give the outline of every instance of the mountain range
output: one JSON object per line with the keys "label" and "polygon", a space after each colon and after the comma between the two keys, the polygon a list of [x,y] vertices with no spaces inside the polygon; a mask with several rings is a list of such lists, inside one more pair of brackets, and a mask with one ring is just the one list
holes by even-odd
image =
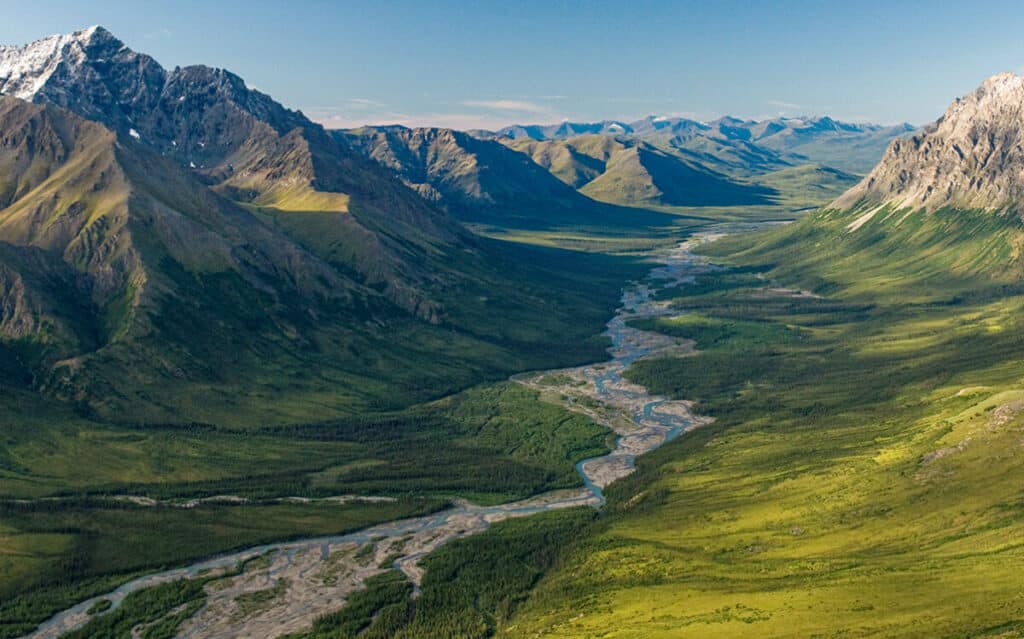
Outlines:
{"label": "mountain range", "polygon": [[888,125],[842,122],[826,116],[812,117],[781,117],[764,120],[747,120],[727,116],[706,122],[686,118],[657,116],[653,115],[633,122],[610,120],[592,123],[565,122],[549,125],[514,125],[494,131],[474,131],[475,135],[489,138],[528,139],[540,141],[561,140],[587,134],[635,137],[658,144],[699,152],[702,146],[722,146],[736,149],[734,153],[747,152],[762,156],[766,151],[795,157],[798,161],[827,165],[852,173],[864,173],[873,167],[892,139],[904,136],[916,130],[911,124]]}
{"label": "mountain range", "polygon": [[[0,304],[5,381],[43,392],[107,417],[146,419],[232,419],[259,414],[271,421],[343,411],[382,400],[406,402],[528,366],[560,349],[545,348],[553,319],[580,327],[579,314],[593,313],[594,330],[618,294],[559,282],[555,261],[476,237],[388,170],[296,111],[285,108],[228,71],[202,66],[166,70],[150,57],[131,50],[102,27],[96,27],[22,46],[0,48]],[[326,384],[332,399],[301,406],[265,402],[276,394],[317,395]]]}
{"label": "mountain range", "polygon": [[[507,142],[510,147],[527,155],[562,181],[579,189],[580,193],[601,201],[634,206],[738,206],[769,203],[776,192],[772,189],[738,180],[731,176],[721,173],[682,153],[664,150],[642,139],[632,137],[595,134],[585,134],[574,137],[540,140],[524,138]],[[779,166],[786,166],[780,159]]]}
{"label": "mountain range", "polygon": [[[134,51],[100,26],[23,45],[0,47],[0,344],[7,357],[2,372],[7,382],[73,403],[88,413],[144,419],[241,419],[244,394],[254,411],[278,422],[380,402],[408,402],[536,364],[575,361],[601,349],[584,339],[571,349],[552,327],[566,321],[581,334],[596,327],[616,295],[600,264],[578,255],[545,255],[473,235],[463,222],[505,229],[672,229],[679,219],[664,209],[789,205],[789,192],[811,193],[813,202],[828,200],[855,179],[841,171],[811,167],[794,149],[897,135],[894,130],[816,119],[758,123],[725,118],[709,124],[677,118],[548,127],[515,127],[493,134],[387,126],[331,132],[248,85],[231,71],[203,66],[166,69],[150,56]],[[324,387],[335,389],[326,408],[278,401],[269,413],[259,398],[318,396]],[[591,264],[591,288],[581,283]]]}
{"label": "mountain range", "polygon": [[[578,226],[597,227],[662,226],[670,222],[641,209],[687,211],[702,207],[803,207],[829,200],[857,181],[856,176],[840,169],[816,165],[807,158],[791,152],[773,150],[736,133],[718,134],[727,128],[721,120],[716,129],[689,120],[662,121],[652,118],[628,125],[605,122],[587,125],[513,127],[501,135],[478,131],[469,133],[437,128],[369,127],[334,132],[338,139],[399,176],[405,184],[461,220],[469,222],[540,227]],[[895,130],[877,136],[888,140]],[[832,141],[841,147],[848,143],[837,139]]]}
{"label": "mountain range", "polygon": [[709,122],[675,117],[649,116],[637,121],[564,122],[550,125],[514,125],[495,131],[472,131],[475,137],[499,142],[530,157],[561,180],[593,199],[624,206],[665,208],[775,206],[801,209],[815,206],[841,193],[874,165],[889,143],[916,130],[909,124],[890,126],[842,122],[828,117],[779,118],[759,121],[725,117]]}
{"label": "mountain range", "polygon": [[529,157],[494,140],[478,138],[449,128],[372,127],[334,132],[340,140],[399,176],[405,184],[430,201],[438,203],[455,218],[466,222],[526,225],[530,227],[635,227],[641,225],[666,225],[670,220],[663,215],[613,206],[597,201],[563,182]]}

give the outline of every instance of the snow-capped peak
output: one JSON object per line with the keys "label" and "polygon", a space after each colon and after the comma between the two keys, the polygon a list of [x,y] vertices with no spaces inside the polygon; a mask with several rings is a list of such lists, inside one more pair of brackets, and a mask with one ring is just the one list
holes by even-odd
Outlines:
{"label": "snow-capped peak", "polygon": [[38,93],[63,62],[72,65],[80,65],[87,57],[86,49],[97,39],[114,40],[112,34],[101,26],[96,25],[70,34],[53,35],[22,46],[0,45],[0,94],[7,94],[21,99],[30,100]]}

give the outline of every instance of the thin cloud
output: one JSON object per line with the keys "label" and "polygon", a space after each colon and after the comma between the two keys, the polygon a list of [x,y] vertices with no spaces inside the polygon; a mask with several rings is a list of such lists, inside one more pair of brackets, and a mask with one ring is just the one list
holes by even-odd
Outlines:
{"label": "thin cloud", "polygon": [[375,106],[383,106],[383,103],[374,100],[363,98],[350,98],[345,101],[352,104],[360,105]]}
{"label": "thin cloud", "polygon": [[148,40],[169,39],[174,36],[174,32],[170,29],[166,28],[162,28],[146,33],[143,37]]}
{"label": "thin cloud", "polygon": [[804,105],[799,104],[791,102],[780,100],[768,100],[768,104],[775,107],[782,109],[791,110],[796,110],[805,109]]}
{"label": "thin cloud", "polygon": [[514,123],[513,119],[508,115],[459,112],[447,113],[435,112],[412,114],[385,110],[377,111],[362,111],[333,107],[326,108],[310,108],[304,109],[305,114],[311,119],[329,129],[343,129],[367,126],[399,125],[409,127],[438,127],[462,130],[480,129],[495,130]]}
{"label": "thin cloud", "polygon": [[501,100],[468,100],[461,102],[462,106],[495,110],[528,113],[548,113],[550,109],[546,106],[538,104],[534,102],[523,100],[513,100],[503,99]]}

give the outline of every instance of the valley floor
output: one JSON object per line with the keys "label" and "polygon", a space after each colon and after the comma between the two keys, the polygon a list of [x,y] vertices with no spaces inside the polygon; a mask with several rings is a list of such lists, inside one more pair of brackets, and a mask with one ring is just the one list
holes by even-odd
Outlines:
{"label": "valley floor", "polygon": [[1024,637],[1024,421],[1022,297],[1004,289],[984,295],[986,275],[976,276],[973,297],[965,298],[955,279],[900,294],[898,278],[872,296],[856,285],[819,296],[773,278],[773,264],[749,249],[752,239],[741,238],[708,247],[727,266],[667,295],[677,315],[638,322],[638,326],[696,342],[697,355],[638,361],[626,376],[656,393],[697,400],[697,409],[716,418],[716,422],[643,458],[638,473],[608,488],[606,510],[514,613],[499,622],[497,635],[514,637]]}
{"label": "valley floor", "polygon": [[[477,389],[393,418],[291,427],[280,433],[243,434],[253,451],[285,434],[301,454],[306,437],[317,445],[323,470],[280,476],[247,477],[235,483],[206,480],[205,492],[235,488],[239,492],[204,495],[204,483],[122,486],[112,494],[96,493],[89,497],[52,496],[4,501],[12,526],[9,543],[30,542],[28,557],[8,556],[11,584],[24,583],[33,562],[44,571],[54,563],[41,552],[55,541],[46,537],[47,526],[67,538],[84,567],[68,572],[68,586],[54,584],[15,598],[4,607],[6,633],[28,630],[49,606],[80,602],[41,626],[32,637],[117,635],[121,629],[202,637],[250,635],[273,636],[302,629],[362,593],[361,586],[399,569],[418,590],[424,578],[423,557],[450,540],[476,533],[503,519],[602,503],[600,488],[632,472],[634,459],[704,421],[692,415],[687,402],[649,396],[643,388],[625,382],[620,375],[629,364],[641,358],[688,351],[690,343],[634,329],[627,320],[664,314],[666,305],[651,299],[658,289],[688,281],[705,267],[683,247],[665,253],[649,284],[638,284],[624,294],[622,310],[607,325],[613,360],[608,363],[520,376],[515,383]],[[391,516],[437,509],[446,490],[493,504],[508,496],[573,485],[573,462],[588,488],[581,490],[557,490],[509,504],[476,506],[462,500],[455,508],[347,534],[278,546],[263,546],[131,580],[106,594],[104,588],[130,577],[124,568],[140,569],[203,554],[223,545],[295,532],[352,528]],[[466,456],[478,451],[477,466],[449,451],[449,468],[423,469],[423,460],[438,457],[423,447],[439,443],[447,431]],[[323,497],[322,492],[335,485],[360,486],[370,491],[390,493],[398,497]],[[193,436],[206,448],[228,432],[171,432],[168,444]],[[145,531],[148,522],[162,533],[177,525],[180,535],[160,541]],[[601,451],[604,432],[616,432],[612,453],[583,459]],[[564,377],[576,391],[561,395],[554,391]],[[292,486],[306,491],[303,496],[272,496]],[[198,590],[175,586],[183,580],[198,583]],[[294,464],[288,451],[281,451],[283,465]],[[402,477],[405,464],[416,473]],[[396,450],[384,454],[382,443]],[[421,496],[407,494],[413,486]]]}
{"label": "valley floor", "polygon": [[[131,628],[144,628],[141,636],[231,636],[253,618],[295,638],[344,637],[794,637],[1024,637],[1024,542],[1024,393],[1019,364],[1024,357],[1024,296],[967,276],[902,293],[892,288],[870,293],[855,284],[830,287],[794,261],[787,272],[776,253],[753,250],[762,236],[741,234],[700,248],[720,265],[649,280],[611,324],[614,362],[533,374],[436,402],[418,412],[374,421],[297,427],[289,433],[297,448],[279,463],[318,451],[324,461],[294,484],[326,490],[339,484],[398,499],[361,504],[358,510],[264,500],[296,479],[284,473],[249,486],[250,507],[211,502],[189,509],[125,503],[5,504],[3,537],[7,566],[25,571],[53,563],[42,550],[68,543],[78,561],[104,561],[124,540],[103,537],[122,518],[147,517],[163,532],[176,511],[192,513],[181,540],[209,534],[224,549],[262,543],[232,526],[286,538],[286,525],[329,535],[439,509],[454,494],[485,504],[476,513],[509,511],[501,502],[578,485],[574,463],[605,500],[602,509],[563,507],[594,502],[586,493],[556,492],[524,518],[451,518],[452,510],[413,521],[446,522],[427,535],[383,526],[324,545],[308,541],[265,556],[261,547],[213,565],[197,564],[194,578],[137,591],[109,613],[96,615],[73,636],[129,636]],[[89,607],[104,607],[102,593],[152,564],[135,563],[112,576],[83,569],[78,580],[4,607],[4,615],[32,624],[32,613],[90,599]],[[658,448],[672,433],[634,437],[630,423],[690,417],[691,408],[715,420]],[[145,497],[177,500],[224,493],[230,485],[201,482]],[[429,451],[452,456],[431,472],[414,463]],[[272,625],[296,605],[305,626]],[[607,457],[609,428],[621,434],[616,452]],[[296,587],[313,574],[325,590]],[[68,538],[70,513],[84,535]],[[166,550],[167,564],[182,564],[182,555]],[[211,524],[197,531],[195,512]],[[153,543],[154,536],[142,534],[133,543]],[[624,457],[658,447],[640,460]],[[207,605],[224,613],[203,617]],[[620,399],[610,404],[602,386]]]}

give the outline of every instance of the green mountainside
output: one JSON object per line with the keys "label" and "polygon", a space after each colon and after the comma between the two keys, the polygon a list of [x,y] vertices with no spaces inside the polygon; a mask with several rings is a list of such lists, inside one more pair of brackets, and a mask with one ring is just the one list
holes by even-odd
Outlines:
{"label": "green mountainside", "polygon": [[341,139],[401,177],[405,183],[429,200],[437,202],[456,218],[468,222],[493,224],[508,228],[570,228],[599,230],[603,228],[636,229],[671,225],[675,220],[670,216],[602,203],[562,183],[529,158],[494,141],[481,139],[450,129],[411,129],[395,126],[336,132]]}
{"label": "green mountainside", "polygon": [[[24,100],[0,97],[0,167],[4,168],[0,202],[0,242],[4,243],[2,349],[19,354],[4,365],[5,377],[98,418],[122,421],[276,424],[337,416],[375,406],[397,408],[525,369],[601,356],[600,342],[592,341],[617,297],[619,277],[609,260],[480,239],[389,173],[296,112],[289,111],[227,71],[198,66],[166,71],[149,57],[131,51],[102,28],[61,37],[53,50],[45,40],[32,45],[63,65]],[[608,209],[565,188],[568,198]],[[559,322],[580,339],[566,341]],[[116,109],[108,103],[111,95],[122,95]]]}
{"label": "green mountainside", "polygon": [[560,179],[593,199],[630,206],[700,207],[705,206],[737,206],[769,203],[776,192],[770,189],[735,181],[696,162],[662,150],[642,141],[598,135],[589,135],[561,140],[538,141],[525,139],[510,143],[512,148],[525,153]]}
{"label": "green mountainside", "polygon": [[[978,91],[956,101],[942,120],[908,142],[894,143],[871,175],[832,204],[782,228],[727,237],[701,248],[720,268],[664,296],[676,313],[639,326],[696,342],[696,356],[640,360],[626,373],[629,379],[667,397],[690,399],[717,421],[642,458],[637,473],[609,489],[607,514],[572,545],[517,610],[502,620],[495,636],[587,636],[614,628],[617,637],[796,636],[1022,636],[1024,619],[1015,567],[1022,559],[1024,389],[1021,384],[1024,228],[1013,200],[1003,199],[1019,185],[1013,159],[1021,130],[1018,77],[1006,75],[987,80]],[[965,208],[954,203],[977,202],[988,187],[990,207]]]}
{"label": "green mountainside", "polygon": [[[995,75],[924,129],[845,123],[827,117],[700,121],[678,118],[514,126],[495,132],[385,126],[329,131],[221,69],[193,66],[168,70],[96,27],[18,47],[0,46],[0,639],[20,637],[74,605],[83,623],[70,637],[171,637],[200,615],[275,618],[282,597],[304,608],[303,626],[276,631],[285,638],[695,637],[1022,637],[1024,536],[1024,170],[1024,77]],[[250,558],[136,591],[121,601],[98,600],[135,577],[246,549]],[[633,431],[633,423],[693,409],[694,431]],[[393,536],[375,533],[333,554],[322,538],[404,520]],[[262,545],[303,538],[318,570],[291,573],[297,556]],[[636,469],[594,493],[585,468],[598,457],[614,471]],[[604,400],[611,384],[626,402],[616,413]],[[701,232],[694,257],[677,246]],[[328,598],[309,604],[306,580]],[[558,369],[585,364],[588,377]],[[672,251],[673,267],[654,269]]]}

